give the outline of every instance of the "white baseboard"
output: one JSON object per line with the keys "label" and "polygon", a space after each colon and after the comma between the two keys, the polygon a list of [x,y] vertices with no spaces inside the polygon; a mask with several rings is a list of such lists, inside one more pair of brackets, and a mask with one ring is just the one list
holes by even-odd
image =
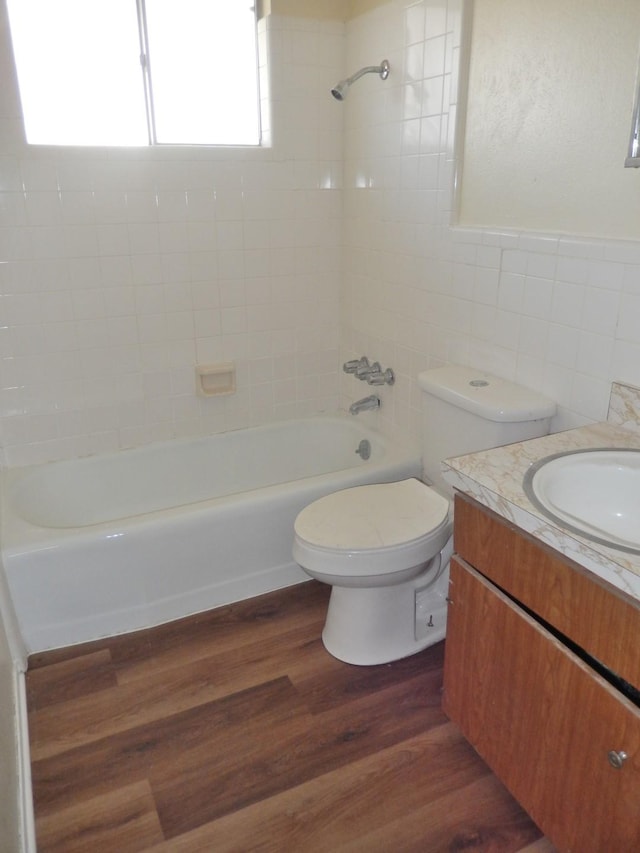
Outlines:
{"label": "white baseboard", "polygon": [[16,707],[16,729],[18,760],[18,793],[20,853],[36,853],[36,842],[32,790],[32,786],[29,739],[25,672],[14,668]]}

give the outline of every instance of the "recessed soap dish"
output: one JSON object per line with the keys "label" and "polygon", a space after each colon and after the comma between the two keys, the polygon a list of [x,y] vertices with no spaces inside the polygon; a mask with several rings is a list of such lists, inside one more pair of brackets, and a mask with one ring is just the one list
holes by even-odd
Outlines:
{"label": "recessed soap dish", "polygon": [[221,363],[213,365],[196,365],[195,369],[196,377],[196,389],[198,396],[208,397],[213,396],[230,394],[234,393],[236,389],[235,370],[235,363]]}

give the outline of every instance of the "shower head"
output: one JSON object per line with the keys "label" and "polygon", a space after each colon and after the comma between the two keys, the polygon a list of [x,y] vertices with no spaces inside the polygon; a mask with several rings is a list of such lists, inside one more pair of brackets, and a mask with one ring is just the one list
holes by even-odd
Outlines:
{"label": "shower head", "polygon": [[382,80],[388,79],[390,69],[389,62],[385,58],[379,66],[368,66],[361,69],[351,76],[339,82],[335,87],[330,90],[333,97],[340,101],[344,100],[348,89],[353,83],[365,74],[370,73],[378,73]]}

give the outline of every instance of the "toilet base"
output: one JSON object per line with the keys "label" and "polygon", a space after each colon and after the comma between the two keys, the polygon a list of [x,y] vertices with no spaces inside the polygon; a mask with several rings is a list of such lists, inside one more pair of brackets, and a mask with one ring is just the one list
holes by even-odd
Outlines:
{"label": "toilet base", "polygon": [[446,633],[448,574],[448,566],[435,583],[424,584],[424,579],[418,578],[396,586],[368,588],[357,588],[333,586],[322,637],[325,648],[333,656],[347,663],[358,665],[370,665],[386,663],[412,655],[444,639]]}

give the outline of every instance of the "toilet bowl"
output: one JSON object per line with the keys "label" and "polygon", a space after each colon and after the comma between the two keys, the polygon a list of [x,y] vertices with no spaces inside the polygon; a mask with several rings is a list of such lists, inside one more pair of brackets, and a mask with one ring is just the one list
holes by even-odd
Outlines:
{"label": "toilet bowl", "polygon": [[442,459],[547,435],[555,404],[546,397],[513,383],[467,367],[451,366],[426,371],[418,375],[418,383],[423,393],[422,456],[425,483],[415,479],[356,487],[323,497],[302,510],[295,522],[293,558],[308,575],[333,586],[322,637],[326,650],[344,662],[362,665],[385,663],[408,656],[445,638],[446,628],[449,561],[452,551],[452,490],[440,473]]}
{"label": "toilet bowl", "polygon": [[364,665],[383,663],[410,655],[442,639],[446,629],[446,600],[452,523],[449,500],[414,478],[405,481],[355,487],[331,494],[316,501],[301,511],[295,522],[293,558],[309,575],[333,587],[322,639],[327,651],[345,662]]}

